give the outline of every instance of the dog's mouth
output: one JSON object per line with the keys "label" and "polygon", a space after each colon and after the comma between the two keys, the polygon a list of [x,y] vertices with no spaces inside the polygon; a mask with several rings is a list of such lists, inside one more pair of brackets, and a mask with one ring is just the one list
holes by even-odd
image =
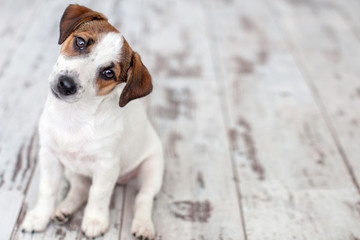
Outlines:
{"label": "dog's mouth", "polygon": [[51,87],[51,91],[56,98],[61,100],[61,99],[58,93],[56,93]]}

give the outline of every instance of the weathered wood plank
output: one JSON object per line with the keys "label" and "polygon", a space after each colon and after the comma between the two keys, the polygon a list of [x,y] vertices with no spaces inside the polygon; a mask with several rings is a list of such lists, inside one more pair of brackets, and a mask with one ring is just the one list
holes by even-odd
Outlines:
{"label": "weathered wood plank", "polygon": [[[157,232],[157,239],[243,239],[242,225],[235,185],[232,178],[232,171],[224,129],[211,60],[202,3],[193,1],[147,1],[142,4],[134,18],[142,21],[135,24],[135,29],[142,30],[133,35],[133,47],[141,53],[144,62],[152,74],[155,86],[149,102],[149,114],[155,124],[164,144],[167,164],[163,189],[156,199],[154,209],[154,219]],[[131,239],[131,230],[132,211],[135,189],[127,186],[121,239]],[[126,37],[128,29],[120,29]],[[213,112],[221,114],[215,116]]]}
{"label": "weathered wood plank", "polygon": [[[47,20],[52,18],[51,11],[43,7],[29,25],[21,25],[19,20],[14,21],[14,23],[19,23],[19,29],[29,26],[23,35],[18,32],[14,33],[14,37],[22,37],[23,41],[18,41],[17,49],[12,52],[11,60],[1,75],[0,80],[0,85],[3,91],[0,97],[0,125],[2,126],[0,138],[0,156],[1,160],[0,165],[0,170],[1,182],[0,191],[13,206],[17,205],[17,210],[14,208],[7,216],[9,224],[14,224],[22,207],[24,196],[36,162],[37,148],[36,130],[37,122],[47,91],[47,77],[50,72],[58,48],[54,43],[51,47],[47,41],[38,41],[45,39],[51,39],[52,33],[45,31],[51,27],[52,22]],[[40,3],[36,1],[34,6],[29,9],[31,13],[25,13],[25,9],[19,10],[19,14],[23,13],[23,20],[27,22],[29,17],[36,13],[35,7]],[[2,237],[9,238],[12,228],[8,228],[2,232]],[[8,208],[8,204],[0,205],[0,211],[5,213]],[[5,48],[11,48],[13,42],[9,45],[9,41],[5,41]],[[49,3],[47,7],[54,6],[54,3]],[[14,17],[19,17],[14,13]]]}
{"label": "weathered wood plank", "polygon": [[[360,134],[359,120],[360,116],[356,110],[360,107],[359,98],[359,93],[360,85],[358,79],[360,72],[358,61],[356,56],[360,55],[360,45],[358,40],[354,35],[351,27],[339,14],[326,8],[316,7],[318,3],[310,1],[308,8],[314,8],[318,9],[316,13],[302,8],[298,8],[281,1],[274,5],[274,11],[277,15],[288,40],[291,50],[303,71],[322,109],[324,116],[327,118],[329,127],[333,133],[339,148],[342,153],[344,162],[348,165],[349,170],[353,176],[353,182],[357,185],[359,192],[360,172],[360,167],[358,146]],[[308,41],[310,36],[319,41]],[[309,21],[316,22],[317,24],[308,24]]]}
{"label": "weathered wood plank", "polygon": [[[153,217],[157,231],[157,239],[243,239],[242,225],[235,185],[233,179],[228,145],[226,140],[212,64],[202,3],[195,1],[145,1],[136,13],[124,21],[121,30],[125,36],[133,36],[132,43],[133,48],[141,53],[143,61],[152,74],[155,86],[154,91],[150,96],[148,112],[160,135],[165,148],[166,170],[163,189],[156,198]],[[131,239],[131,233],[132,207],[136,190],[132,186],[127,186],[121,239]],[[142,19],[134,24],[128,24],[135,19]],[[133,25],[136,30],[125,28]],[[212,113],[218,112],[219,116]]]}
{"label": "weathered wood plank", "polygon": [[[343,162],[315,99],[296,63],[291,55],[272,15],[279,15],[279,12],[270,13],[264,1],[254,1],[220,2],[214,1],[209,14],[210,22],[209,26],[213,39],[214,58],[220,86],[223,88],[223,106],[227,114],[230,138],[232,143],[233,157],[239,177],[247,239],[349,239],[360,237],[359,216],[356,211],[359,201],[359,195]],[[306,41],[320,45],[324,44],[309,34]],[[298,37],[310,27],[305,25],[300,28]],[[293,18],[283,22],[290,26],[295,23]],[[317,22],[310,19],[312,26],[316,26]],[[282,14],[291,14],[283,10]],[[278,4],[279,10],[284,6]]]}
{"label": "weathered wood plank", "polygon": [[[23,58],[24,53],[31,58],[34,56],[29,43],[28,48],[23,48],[22,41],[28,41],[38,34],[40,28],[30,24],[29,18],[35,14],[40,2],[35,0],[29,8],[29,13],[25,9],[19,8],[18,12],[13,12],[22,4],[18,1],[12,1],[4,10],[5,17],[9,14],[12,16],[7,19],[15,18],[10,22],[2,25],[3,34],[2,43],[4,49],[1,56],[2,60],[12,58],[5,65],[1,64],[0,84],[3,91],[0,97],[0,123],[2,127],[0,138],[0,191],[3,198],[14,207],[9,209],[9,204],[1,204],[0,211],[6,213],[7,221],[6,227],[1,228],[2,237],[9,238],[12,230],[9,226],[15,223],[22,205],[23,195],[27,188],[29,180],[32,174],[37,151],[36,129],[37,121],[41,106],[37,104],[38,99],[45,95],[37,94],[37,87],[32,78],[41,73],[41,69],[34,69],[35,65],[29,63],[34,63],[39,64],[40,60],[30,61]],[[27,88],[33,89],[33,91],[25,92]],[[10,26],[12,32],[6,32]],[[31,104],[29,107],[29,99],[32,99]],[[24,3],[25,8],[28,3]],[[31,25],[29,29],[26,28]]]}
{"label": "weathered wood plank", "polygon": [[16,0],[12,1],[1,1],[1,12],[0,21],[4,24],[0,24],[0,32],[2,49],[2,53],[0,56],[0,76],[2,76],[4,72],[9,65],[12,59],[14,53],[22,42],[23,41],[29,27],[33,23],[33,19],[35,18],[36,14],[39,14],[39,7],[42,0],[31,1]]}
{"label": "weathered wood plank", "polygon": [[[125,36],[134,36],[131,43],[134,49],[142,53],[143,59],[149,69],[151,69],[151,73],[155,78],[160,77],[183,77],[200,78],[213,77],[211,56],[209,50],[210,49],[207,37],[201,1],[185,1],[165,0],[163,1],[151,1],[141,2],[140,6],[134,14],[125,19],[124,24],[120,29]],[[130,34],[135,31],[131,28],[137,29],[135,34]]]}
{"label": "weathered wood plank", "polygon": [[336,12],[343,20],[344,21],[348,23],[350,28],[359,40],[360,40],[360,13],[359,15],[360,9],[360,2],[356,0],[337,1],[335,0],[322,0],[315,4],[320,4],[320,8],[324,10]]}

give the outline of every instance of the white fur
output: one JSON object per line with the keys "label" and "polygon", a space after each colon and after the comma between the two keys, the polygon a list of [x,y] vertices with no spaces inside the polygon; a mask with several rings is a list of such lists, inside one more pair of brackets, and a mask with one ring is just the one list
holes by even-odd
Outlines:
{"label": "white fur", "polygon": [[[155,235],[151,217],[153,198],[161,188],[164,165],[161,143],[147,117],[144,109],[139,100],[132,101],[121,109],[118,104],[120,95],[125,84],[118,85],[112,92],[105,96],[96,96],[96,86],[95,82],[100,68],[120,59],[119,53],[123,43],[123,38],[120,34],[108,33],[101,38],[100,42],[95,45],[91,53],[86,56],[68,57],[60,55],[49,79],[51,88],[55,85],[58,74],[71,73],[82,90],[75,97],[58,99],[50,91],[39,124],[40,144],[39,163],[41,172],[38,202],[32,211],[27,214],[22,227],[26,231],[44,231],[52,215],[53,220],[65,221],[68,215],[72,214],[87,200],[82,226],[82,229],[88,237],[95,237],[105,233],[109,226],[109,205],[112,192],[118,178],[137,168],[140,187],[134,206],[135,215],[132,227],[133,234],[153,239]],[[64,169],[71,186],[68,196],[56,209],[55,202],[56,192]],[[91,184],[89,178],[93,179]]]}

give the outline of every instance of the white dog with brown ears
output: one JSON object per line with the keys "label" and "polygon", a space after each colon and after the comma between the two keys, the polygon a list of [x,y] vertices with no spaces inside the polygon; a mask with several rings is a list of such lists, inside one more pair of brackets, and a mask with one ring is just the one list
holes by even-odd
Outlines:
{"label": "white dog with brown ears", "polygon": [[[148,119],[141,103],[135,99],[148,95],[152,90],[151,76],[137,53],[133,51],[122,35],[109,23],[104,15],[79,5],[68,5],[61,19],[59,44],[62,44],[60,55],[49,78],[50,89],[39,124],[40,147],[39,154],[40,179],[39,194],[36,206],[26,215],[22,227],[24,232],[33,232],[44,231],[51,219],[56,222],[66,222],[74,212],[87,202],[81,228],[87,237],[96,237],[105,233],[109,227],[109,206],[112,193],[117,182],[124,182],[136,174],[139,182],[139,191],[134,202],[134,216],[131,232],[140,239],[154,239],[155,232],[151,217],[153,198],[161,188],[164,168],[164,163],[161,143]],[[66,197],[59,205],[55,206],[57,191],[64,172],[69,181],[70,189]]]}

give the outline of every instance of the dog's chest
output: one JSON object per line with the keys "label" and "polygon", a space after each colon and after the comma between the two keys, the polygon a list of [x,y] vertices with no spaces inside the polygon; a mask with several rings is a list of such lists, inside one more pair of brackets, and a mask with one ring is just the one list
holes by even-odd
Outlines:
{"label": "dog's chest", "polygon": [[97,157],[97,152],[95,149],[94,142],[98,142],[99,145],[101,142],[96,140],[96,136],[93,134],[91,129],[87,129],[87,127],[80,127],[76,130],[71,130],[64,128],[58,128],[54,131],[50,133],[50,142],[53,143],[51,147],[52,150],[59,159],[62,164],[74,172],[77,172],[86,175],[91,175],[92,169],[96,163]]}
{"label": "dog's chest", "polygon": [[42,134],[46,143],[62,164],[67,168],[74,172],[89,176],[90,176],[101,160],[103,155],[111,154],[112,149],[111,147],[114,143],[114,138],[110,136],[104,127],[96,127],[95,121],[93,117],[86,117],[73,115],[67,116],[63,114],[62,116],[53,117],[41,124]]}

